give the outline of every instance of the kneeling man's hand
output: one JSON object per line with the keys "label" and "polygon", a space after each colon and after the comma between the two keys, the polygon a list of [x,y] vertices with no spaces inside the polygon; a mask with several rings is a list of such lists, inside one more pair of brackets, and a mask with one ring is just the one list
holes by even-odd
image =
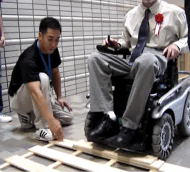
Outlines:
{"label": "kneeling man's hand", "polygon": [[55,139],[59,140],[57,141],[62,141],[64,137],[63,135],[63,131],[62,127],[60,123],[57,119],[54,118],[53,120],[49,121],[49,127]]}
{"label": "kneeling man's hand", "polygon": [[173,44],[170,45],[164,49],[163,53],[167,58],[169,60],[177,58],[179,55],[180,51],[177,45]]}
{"label": "kneeling man's hand", "polygon": [[72,109],[66,102],[64,98],[58,98],[58,102],[60,103],[62,108],[64,109],[65,105],[66,107],[69,111],[72,111]]}

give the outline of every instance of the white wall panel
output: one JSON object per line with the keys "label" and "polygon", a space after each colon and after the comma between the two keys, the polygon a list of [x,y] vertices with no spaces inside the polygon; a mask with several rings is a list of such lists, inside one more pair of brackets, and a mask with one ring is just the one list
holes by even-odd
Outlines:
{"label": "white wall panel", "polygon": [[58,19],[62,26],[62,36],[59,45],[59,49],[61,57],[62,63],[60,66],[62,92],[64,96],[68,96],[82,92],[88,91],[89,83],[89,77],[87,65],[87,58],[90,53],[94,51],[97,44],[101,44],[103,39],[107,37],[108,34],[115,38],[119,38],[122,32],[123,28],[122,24],[123,18],[129,9],[141,2],[141,0],[3,0],[2,5],[2,11],[6,41],[6,47],[1,51],[2,59],[2,79],[1,79],[3,90],[3,98],[5,107],[4,112],[10,112],[9,102],[9,98],[7,94],[7,91],[12,71],[15,64],[21,52],[33,43],[33,41],[38,37],[39,24],[41,19],[46,16],[52,16]]}

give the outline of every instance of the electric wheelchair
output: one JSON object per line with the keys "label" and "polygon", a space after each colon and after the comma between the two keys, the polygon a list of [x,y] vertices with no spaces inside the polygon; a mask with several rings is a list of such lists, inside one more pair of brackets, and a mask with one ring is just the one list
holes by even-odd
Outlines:
{"label": "electric wheelchair", "polygon": [[[129,150],[142,151],[146,151],[152,149],[153,154],[159,158],[163,160],[167,159],[172,150],[174,139],[174,128],[177,126],[179,132],[182,136],[186,137],[190,135],[190,86],[188,82],[190,79],[190,75],[178,83],[178,73],[189,74],[188,72],[178,72],[177,59],[168,61],[167,68],[163,76],[158,76],[154,84],[146,105],[143,117],[137,131],[137,135],[135,141],[130,145]],[[114,111],[120,120],[126,108],[128,98],[133,82],[133,80],[127,77],[117,77],[112,79],[112,84],[114,87],[113,91],[114,103]],[[97,126],[103,119],[102,113],[94,112],[89,112],[85,120],[85,125],[84,129],[87,140],[89,140],[89,132]],[[114,50],[107,47],[98,45],[97,48],[100,52],[121,55],[125,57],[130,54],[129,50],[124,49]],[[100,142],[98,141],[97,143],[105,144],[103,140]]]}

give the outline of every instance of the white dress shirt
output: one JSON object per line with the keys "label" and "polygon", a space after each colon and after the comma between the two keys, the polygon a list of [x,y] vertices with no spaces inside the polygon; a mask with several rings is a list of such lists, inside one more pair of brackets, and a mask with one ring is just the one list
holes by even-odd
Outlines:
{"label": "white dress shirt", "polygon": [[[149,18],[150,32],[147,44],[146,45],[147,47],[152,48],[163,50],[163,49],[171,44],[176,44],[179,48],[181,53],[185,51],[187,51],[188,47],[187,40],[188,30],[185,12],[184,10],[177,6],[172,4],[168,4],[167,2],[159,0],[157,0],[157,1],[154,5],[150,7],[151,13],[149,14]],[[122,46],[130,48],[132,50],[134,49],[137,43],[138,38],[138,34],[141,23],[144,17],[145,10],[148,8],[143,5],[142,4],[138,6],[129,11],[124,18],[124,31],[122,35],[122,38],[118,41]],[[163,14],[164,18],[161,27],[159,35],[155,35],[154,31],[156,26],[155,14],[156,15],[157,14],[159,13]]]}

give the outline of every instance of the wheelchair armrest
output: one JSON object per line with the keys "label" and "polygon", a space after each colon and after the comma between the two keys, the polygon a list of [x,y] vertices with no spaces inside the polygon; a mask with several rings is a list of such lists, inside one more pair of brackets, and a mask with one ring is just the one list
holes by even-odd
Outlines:
{"label": "wheelchair armrest", "polygon": [[126,56],[131,54],[128,48],[120,47],[122,48],[116,49],[115,49],[111,47],[103,45],[97,45],[96,47],[99,52],[111,54],[118,55],[123,55],[125,59],[126,57]]}

